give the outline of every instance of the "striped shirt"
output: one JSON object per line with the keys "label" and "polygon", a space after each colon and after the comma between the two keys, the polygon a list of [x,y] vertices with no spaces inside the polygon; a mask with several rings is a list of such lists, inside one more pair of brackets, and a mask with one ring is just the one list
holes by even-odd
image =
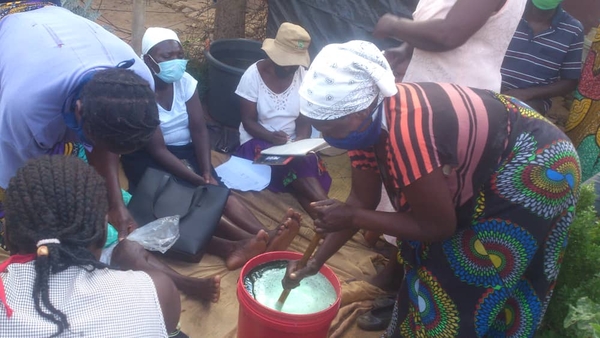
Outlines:
{"label": "striped shirt", "polygon": [[581,74],[582,52],[584,37],[583,27],[579,21],[574,18],[559,6],[552,20],[551,27],[535,36],[532,29],[526,20],[522,18],[509,46],[501,69],[502,77],[502,90],[519,89],[551,84],[561,79],[579,79]]}
{"label": "striped shirt", "polygon": [[392,203],[397,210],[407,210],[409,206],[400,190],[441,167],[448,178],[448,187],[452,194],[456,208],[466,207],[467,213],[472,212],[468,202],[472,201],[474,194],[489,177],[492,171],[496,166],[506,146],[508,138],[508,116],[506,108],[490,91],[475,89],[449,84],[421,83],[397,84],[398,91],[396,95],[385,100],[385,125],[388,131],[386,154],[377,155],[373,149],[349,151],[352,166],[359,169],[379,171]]}

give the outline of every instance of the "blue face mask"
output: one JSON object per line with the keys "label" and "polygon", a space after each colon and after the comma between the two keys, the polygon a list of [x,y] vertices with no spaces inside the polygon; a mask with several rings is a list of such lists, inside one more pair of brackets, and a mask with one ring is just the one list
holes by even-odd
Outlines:
{"label": "blue face mask", "polygon": [[67,126],[67,127],[75,132],[80,142],[84,144],[86,146],[91,146],[94,144],[88,140],[87,139],[83,131],[83,121],[78,122],[76,118],[75,113],[71,112],[62,115]]}
{"label": "blue face mask", "polygon": [[148,55],[152,60],[152,61],[158,65],[160,70],[159,73],[154,73],[157,77],[166,83],[173,83],[179,81],[183,76],[185,72],[188,60],[180,59],[176,59],[162,62],[158,63],[151,57],[153,56]]}
{"label": "blue face mask", "polygon": [[[325,137],[325,141],[330,145],[336,148],[350,150],[364,149],[372,146],[378,142],[381,131],[382,112],[381,105],[380,105],[373,110],[376,115],[374,120],[369,116],[357,129],[357,131],[353,131],[344,138],[340,139]],[[359,131],[369,123],[371,124],[363,131]]]}
{"label": "blue face mask", "polygon": [[92,71],[83,76],[78,85],[75,89],[72,94],[68,96],[72,98],[72,104],[69,110],[66,110],[63,106],[63,118],[66,126],[77,134],[78,140],[86,146],[93,146],[93,143],[88,140],[85,136],[83,129],[83,123],[82,119],[79,121],[77,120],[75,112],[75,103],[79,98],[84,85],[88,83],[96,72],[97,71]]}

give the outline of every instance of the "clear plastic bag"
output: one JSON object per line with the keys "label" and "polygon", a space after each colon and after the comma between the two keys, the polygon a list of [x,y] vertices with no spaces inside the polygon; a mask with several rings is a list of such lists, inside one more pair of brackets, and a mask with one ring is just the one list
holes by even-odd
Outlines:
{"label": "clear plastic bag", "polygon": [[179,215],[175,215],[158,219],[142,227],[138,228],[128,235],[126,239],[140,243],[147,251],[157,251],[164,253],[172,247],[179,237]]}
{"label": "clear plastic bag", "polygon": [[[171,248],[180,236],[179,229],[179,215],[175,215],[158,219],[142,227],[138,228],[128,235],[127,239],[138,243],[144,247],[147,251],[157,251],[164,253]],[[118,242],[116,242],[111,245],[103,249],[101,255],[100,262],[110,265],[113,250],[117,246]]]}
{"label": "clear plastic bag", "polygon": [[112,255],[113,252],[115,247],[117,246],[118,242],[116,243],[114,243],[108,247],[105,247],[102,251],[101,256],[99,261],[107,265],[111,265],[111,261]]}

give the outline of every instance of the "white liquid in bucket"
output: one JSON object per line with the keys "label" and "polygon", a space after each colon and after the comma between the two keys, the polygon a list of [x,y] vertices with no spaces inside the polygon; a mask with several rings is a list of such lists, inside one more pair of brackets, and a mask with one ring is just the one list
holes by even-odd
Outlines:
{"label": "white liquid in bucket", "polygon": [[[332,305],[337,299],[337,295],[334,288],[326,277],[322,273],[316,275],[304,278],[301,282],[299,286],[291,291],[280,312],[292,314],[309,314],[318,312],[326,309]],[[244,279],[245,288],[256,301],[263,305],[273,309],[283,290],[282,281],[286,271],[287,261],[274,261],[259,266],[253,269]]]}

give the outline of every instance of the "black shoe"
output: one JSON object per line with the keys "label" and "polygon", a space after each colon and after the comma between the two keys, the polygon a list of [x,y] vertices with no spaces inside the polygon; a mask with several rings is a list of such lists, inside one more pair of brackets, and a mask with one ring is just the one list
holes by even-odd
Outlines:
{"label": "black shoe", "polygon": [[394,296],[381,297],[377,298],[373,301],[373,309],[382,308],[393,307],[395,304],[396,298],[395,294]]}
{"label": "black shoe", "polygon": [[357,322],[358,326],[363,330],[368,331],[378,331],[385,330],[389,325],[391,321],[394,307],[395,303],[394,299],[390,297],[385,297],[374,300],[374,308],[370,311],[358,317]]}

